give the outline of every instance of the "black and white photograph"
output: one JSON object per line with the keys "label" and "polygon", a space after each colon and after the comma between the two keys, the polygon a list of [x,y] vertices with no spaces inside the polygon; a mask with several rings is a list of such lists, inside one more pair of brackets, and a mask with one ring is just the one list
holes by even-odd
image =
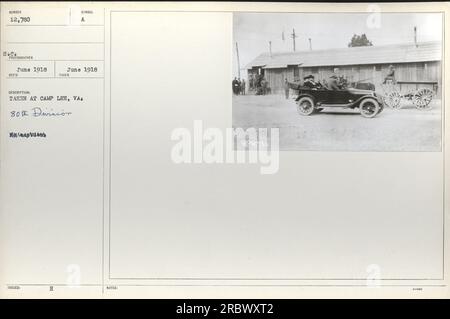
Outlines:
{"label": "black and white photograph", "polygon": [[442,134],[442,55],[443,19],[441,13],[391,13],[378,11],[374,8],[366,13],[235,13],[233,17],[233,33],[234,39],[232,91],[233,95],[232,120],[234,128],[279,128],[279,150],[356,151],[440,151]]}

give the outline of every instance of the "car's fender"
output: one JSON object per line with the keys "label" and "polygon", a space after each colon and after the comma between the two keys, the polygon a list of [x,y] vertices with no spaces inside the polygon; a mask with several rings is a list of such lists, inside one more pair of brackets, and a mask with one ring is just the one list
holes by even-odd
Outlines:
{"label": "car's fender", "polygon": [[305,93],[301,93],[303,94],[299,94],[295,100],[295,101],[299,101],[300,99],[304,97],[308,97],[312,99],[314,102],[315,105],[316,101],[316,100],[313,95]]}
{"label": "car's fender", "polygon": [[381,100],[376,96],[372,96],[374,95],[367,94],[367,95],[362,96],[357,99],[357,100],[352,103],[352,105],[359,105],[359,104],[363,99],[370,98],[375,100],[380,104],[381,104],[383,103],[379,101]]}

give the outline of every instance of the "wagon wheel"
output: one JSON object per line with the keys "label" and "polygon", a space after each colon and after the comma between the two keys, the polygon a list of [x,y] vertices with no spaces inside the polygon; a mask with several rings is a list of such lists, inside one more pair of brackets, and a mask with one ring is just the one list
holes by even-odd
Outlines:
{"label": "wagon wheel", "polygon": [[388,93],[387,93],[385,97],[384,98],[384,103],[389,107],[393,109],[399,109],[402,107],[400,101],[401,103],[401,94],[397,91],[392,91]]}
{"label": "wagon wheel", "polygon": [[427,88],[424,88],[419,90],[414,94],[413,98],[413,102],[416,108],[419,109],[430,109],[431,107],[430,103],[433,97],[433,91]]}

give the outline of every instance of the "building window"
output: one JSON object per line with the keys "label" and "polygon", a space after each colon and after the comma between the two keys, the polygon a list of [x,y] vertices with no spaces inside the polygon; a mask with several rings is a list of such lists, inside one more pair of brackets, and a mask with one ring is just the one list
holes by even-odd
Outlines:
{"label": "building window", "polygon": [[381,71],[382,67],[379,63],[378,65],[375,65],[375,71]]}
{"label": "building window", "polygon": [[257,70],[257,74],[260,75],[264,76],[264,72],[265,70],[261,67],[260,66]]}

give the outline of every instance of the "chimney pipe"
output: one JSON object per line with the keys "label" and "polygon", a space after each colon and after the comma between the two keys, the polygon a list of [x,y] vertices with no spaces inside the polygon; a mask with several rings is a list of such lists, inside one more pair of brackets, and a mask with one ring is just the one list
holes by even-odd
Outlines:
{"label": "chimney pipe", "polygon": [[309,40],[309,49],[312,50],[312,45],[311,38],[307,39]]}
{"label": "chimney pipe", "polygon": [[272,50],[271,41],[269,41],[269,56],[272,57]]}

